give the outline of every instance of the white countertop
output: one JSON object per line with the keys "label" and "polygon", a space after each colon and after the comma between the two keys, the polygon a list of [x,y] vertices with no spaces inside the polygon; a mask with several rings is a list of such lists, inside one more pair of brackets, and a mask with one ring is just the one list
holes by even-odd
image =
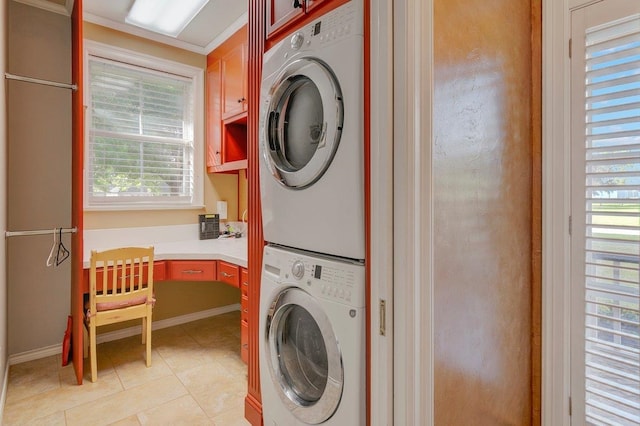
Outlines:
{"label": "white countertop", "polygon": [[223,260],[247,268],[247,238],[227,238],[204,240],[198,240],[198,224],[194,225],[183,225],[155,227],[84,230],[84,252],[83,261],[84,267],[88,269],[91,250],[101,250],[119,247],[134,246],[154,246],[155,260]]}

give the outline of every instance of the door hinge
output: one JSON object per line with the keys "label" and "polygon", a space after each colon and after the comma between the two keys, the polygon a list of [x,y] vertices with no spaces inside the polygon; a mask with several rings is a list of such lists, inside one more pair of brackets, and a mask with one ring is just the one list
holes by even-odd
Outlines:
{"label": "door hinge", "polygon": [[386,301],[380,298],[379,303],[379,331],[380,335],[385,336],[386,334]]}
{"label": "door hinge", "polygon": [[569,216],[568,219],[568,229],[569,235],[572,235],[572,216]]}
{"label": "door hinge", "polygon": [[570,38],[568,42],[568,51],[569,57],[571,60],[572,56],[572,39]]}

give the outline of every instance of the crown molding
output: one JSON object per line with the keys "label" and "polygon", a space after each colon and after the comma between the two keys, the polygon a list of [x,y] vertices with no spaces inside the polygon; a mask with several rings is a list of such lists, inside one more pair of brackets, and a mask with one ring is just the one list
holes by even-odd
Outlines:
{"label": "crown molding", "polygon": [[220,34],[207,45],[204,49],[207,54],[211,52],[222,44],[226,40],[230,37],[241,28],[248,23],[248,12],[245,12],[235,21],[230,25]]}
{"label": "crown molding", "polygon": [[12,0],[15,2],[20,3],[41,9],[66,16],[71,16],[71,12],[73,5],[73,0],[67,0],[65,5],[57,4],[49,1],[43,0]]}
{"label": "crown molding", "polygon": [[170,37],[118,22],[85,12],[83,16],[85,22],[89,22],[139,37],[147,39],[196,53],[206,55],[207,53],[203,47],[199,46]]}

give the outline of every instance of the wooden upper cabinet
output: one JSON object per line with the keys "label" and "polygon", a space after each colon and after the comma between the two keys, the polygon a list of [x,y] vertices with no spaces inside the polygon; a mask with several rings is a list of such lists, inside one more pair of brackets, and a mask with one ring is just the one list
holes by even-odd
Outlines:
{"label": "wooden upper cabinet", "polygon": [[206,124],[207,155],[206,162],[207,168],[210,168],[222,165],[222,103],[221,99],[222,85],[222,78],[221,69],[222,65],[220,60],[215,60],[207,66],[206,77],[206,111],[207,115]]}
{"label": "wooden upper cabinet", "polygon": [[207,56],[206,97],[206,137],[207,169],[208,173],[231,172],[247,168],[247,133],[248,77],[247,56],[248,52],[247,27],[244,26]]}
{"label": "wooden upper cabinet", "polygon": [[331,9],[347,2],[349,0],[268,0],[266,10],[266,21],[267,39],[271,40],[278,39],[283,36],[294,27],[298,27],[298,24],[303,24],[313,19],[317,18]]}
{"label": "wooden upper cabinet", "polygon": [[223,118],[227,118],[246,111],[247,105],[247,56],[247,43],[245,42],[236,46],[222,58],[222,65],[223,103]]}
{"label": "wooden upper cabinet", "polygon": [[274,33],[279,29],[283,27],[290,22],[305,14],[304,4],[304,0],[267,0],[267,31],[268,37]]}
{"label": "wooden upper cabinet", "polygon": [[305,12],[308,13],[314,9],[316,7],[325,2],[331,1],[329,0],[306,0],[305,5]]}

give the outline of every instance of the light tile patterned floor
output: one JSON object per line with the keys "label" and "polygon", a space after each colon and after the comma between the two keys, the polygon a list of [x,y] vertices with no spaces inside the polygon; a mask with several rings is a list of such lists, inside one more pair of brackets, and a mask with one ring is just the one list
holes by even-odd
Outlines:
{"label": "light tile patterned floor", "polygon": [[98,379],[95,384],[90,382],[90,367],[87,359],[84,366],[85,380],[82,386],[75,385],[75,374],[72,366],[61,367],[60,355],[11,366],[2,425],[208,425],[225,426],[248,425],[244,417],[244,400],[247,390],[246,365],[240,360],[240,344],[239,311],[155,331],[152,337],[152,367],[146,368],[143,356],[144,346],[140,344],[140,335],[98,345]]}

